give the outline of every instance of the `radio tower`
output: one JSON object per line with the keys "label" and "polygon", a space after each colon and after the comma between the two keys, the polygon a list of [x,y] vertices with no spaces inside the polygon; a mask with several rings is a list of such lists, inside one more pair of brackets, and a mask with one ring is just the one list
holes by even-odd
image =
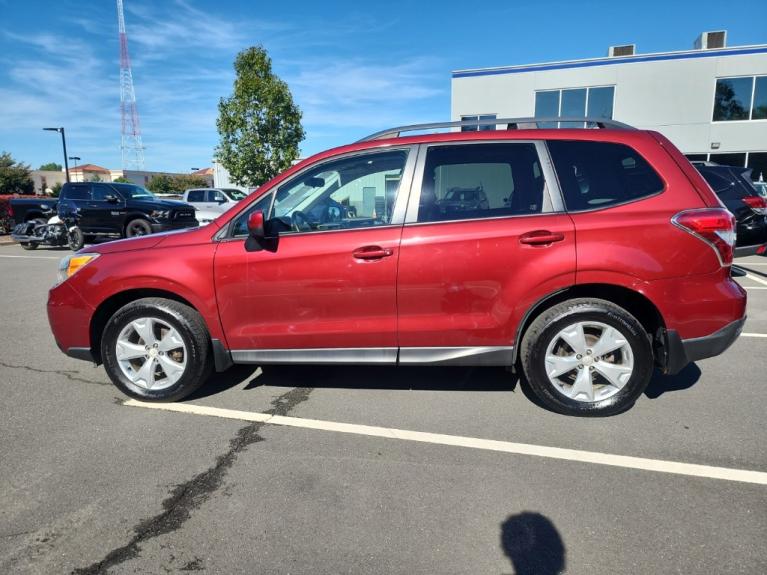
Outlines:
{"label": "radio tower", "polygon": [[122,0],[117,0],[117,6],[119,29],[120,54],[121,142],[122,170],[131,169],[144,170],[144,151],[141,135],[130,61],[128,49]]}

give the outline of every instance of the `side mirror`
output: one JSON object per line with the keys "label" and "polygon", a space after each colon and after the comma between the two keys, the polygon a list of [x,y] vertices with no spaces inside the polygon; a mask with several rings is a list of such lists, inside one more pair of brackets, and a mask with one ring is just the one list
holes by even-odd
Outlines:
{"label": "side mirror", "polygon": [[228,199],[225,197],[220,197],[217,199],[217,203],[219,204],[223,204],[228,202]]}
{"label": "side mirror", "polygon": [[257,210],[248,215],[247,225],[250,236],[256,239],[262,239],[265,237],[264,220],[264,215],[261,210]]}
{"label": "side mirror", "polygon": [[105,197],[105,201],[112,203],[116,203],[119,201],[118,200],[117,196],[113,195],[108,195],[106,196]]}

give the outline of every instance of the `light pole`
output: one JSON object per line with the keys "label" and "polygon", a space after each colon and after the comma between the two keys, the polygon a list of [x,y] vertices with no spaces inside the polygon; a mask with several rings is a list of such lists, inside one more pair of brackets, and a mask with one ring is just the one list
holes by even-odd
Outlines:
{"label": "light pole", "polygon": [[43,128],[44,130],[49,131],[55,131],[60,133],[62,138],[62,142],[64,155],[65,168],[66,178],[66,182],[69,183],[70,181],[69,171],[68,164],[68,158],[66,149],[65,130],[63,126],[58,128]]}
{"label": "light pole", "polygon": [[81,158],[77,156],[72,156],[68,157],[69,160],[73,160],[75,164],[74,167],[74,168],[77,173],[77,162],[81,160]]}

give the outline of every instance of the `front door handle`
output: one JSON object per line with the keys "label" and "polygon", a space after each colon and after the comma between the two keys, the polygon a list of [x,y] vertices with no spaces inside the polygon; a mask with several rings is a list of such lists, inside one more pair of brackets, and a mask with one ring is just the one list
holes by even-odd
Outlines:
{"label": "front door handle", "polygon": [[519,242],[526,245],[549,245],[555,242],[563,241],[565,237],[564,234],[557,232],[551,232],[547,230],[538,230],[530,232],[524,234],[519,238]]}
{"label": "front door handle", "polygon": [[389,248],[383,248],[379,246],[374,245],[370,246],[365,246],[358,248],[352,252],[353,257],[357,259],[368,260],[372,260],[381,259],[393,255],[394,251]]}

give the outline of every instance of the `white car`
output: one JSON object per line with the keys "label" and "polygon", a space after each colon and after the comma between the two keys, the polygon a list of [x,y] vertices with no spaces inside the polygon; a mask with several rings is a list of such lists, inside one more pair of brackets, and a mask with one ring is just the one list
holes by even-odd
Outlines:
{"label": "white car", "polygon": [[185,190],[181,200],[197,208],[195,214],[198,221],[201,225],[209,223],[223,213],[228,210],[238,202],[247,196],[247,193],[235,188],[197,188]]}

